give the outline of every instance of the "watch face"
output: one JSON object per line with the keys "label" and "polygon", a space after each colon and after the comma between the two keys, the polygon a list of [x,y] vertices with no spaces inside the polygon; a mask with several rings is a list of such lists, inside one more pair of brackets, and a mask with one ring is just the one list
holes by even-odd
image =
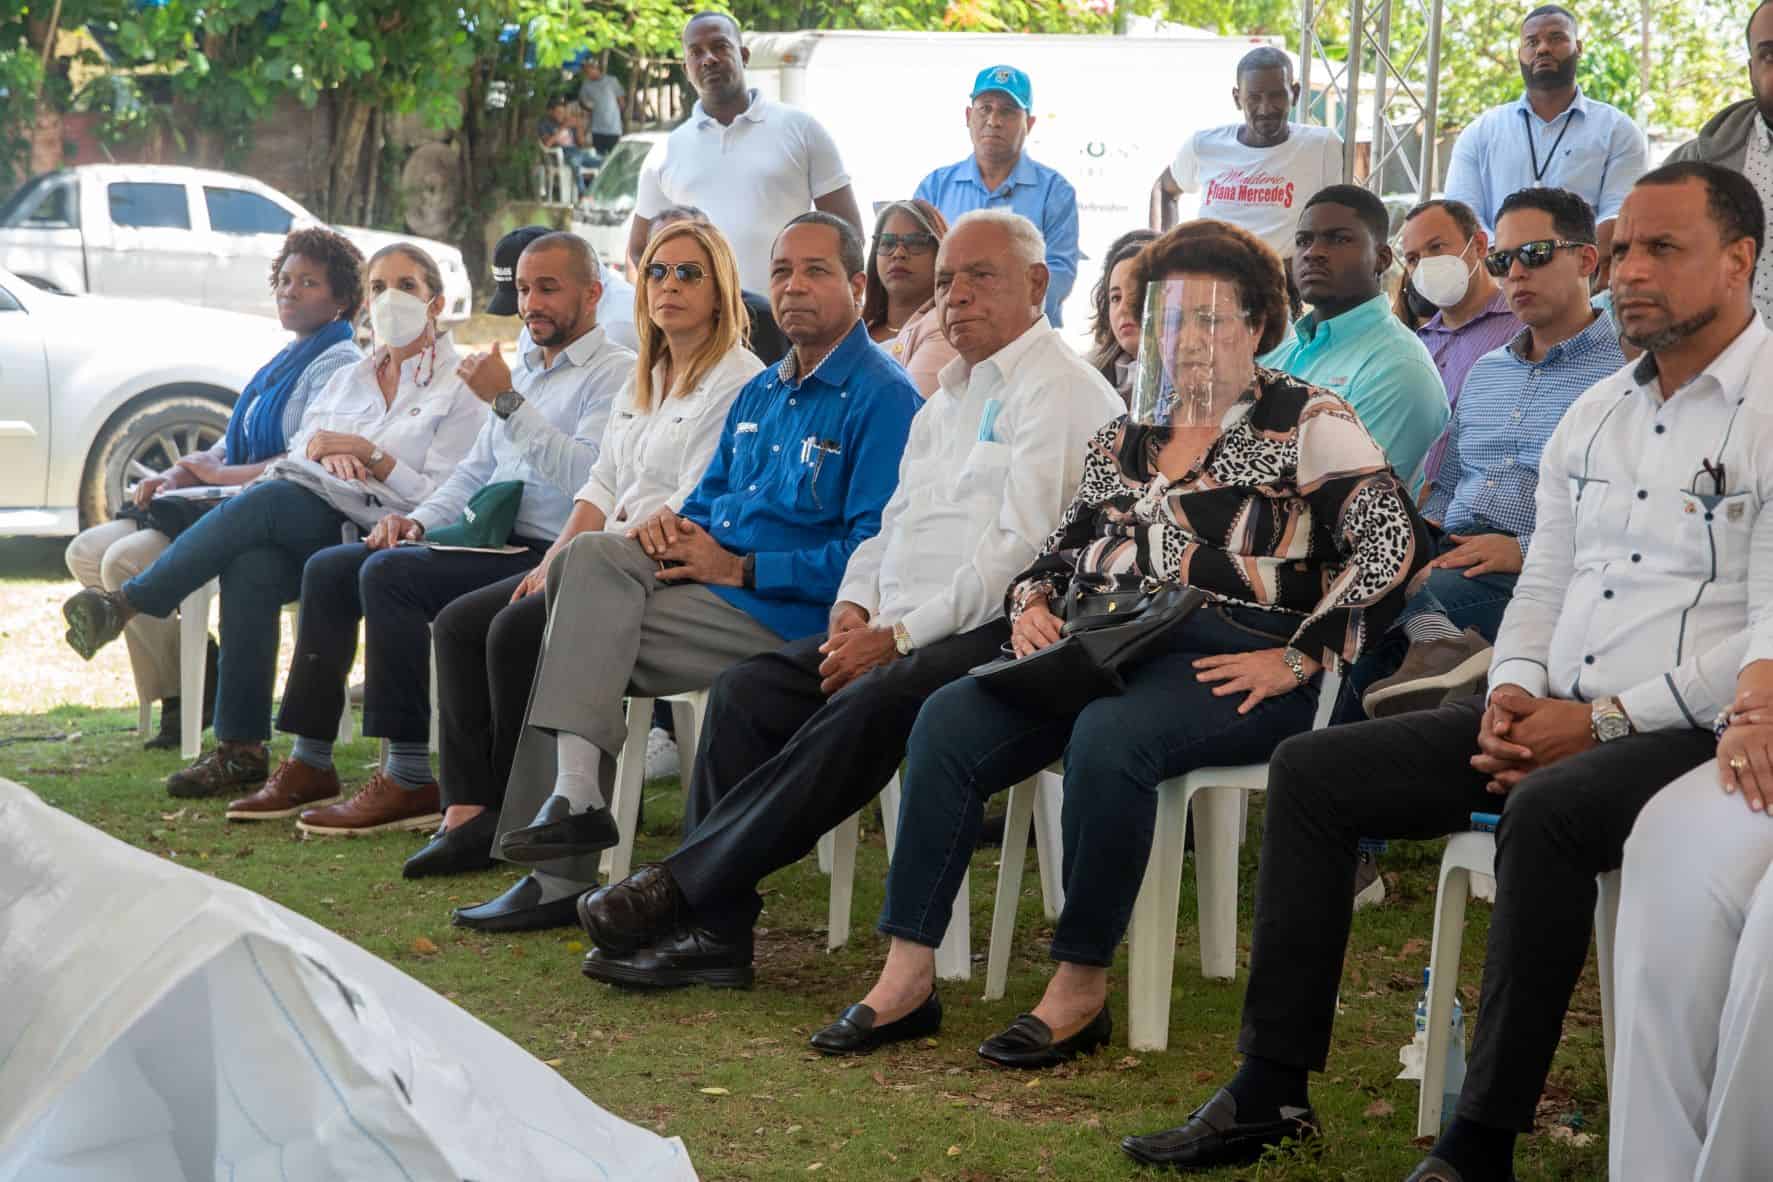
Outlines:
{"label": "watch face", "polygon": [[1625,718],[1617,714],[1604,714],[1596,719],[1596,732],[1601,742],[1611,741],[1624,737],[1630,733],[1630,726]]}

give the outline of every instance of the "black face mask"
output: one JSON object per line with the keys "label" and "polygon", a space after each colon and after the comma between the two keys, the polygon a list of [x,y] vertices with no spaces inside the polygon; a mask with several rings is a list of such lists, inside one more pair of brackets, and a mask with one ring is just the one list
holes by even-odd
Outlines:
{"label": "black face mask", "polygon": [[1405,281],[1405,298],[1412,315],[1421,323],[1425,323],[1442,310],[1431,301],[1419,294],[1407,277]]}

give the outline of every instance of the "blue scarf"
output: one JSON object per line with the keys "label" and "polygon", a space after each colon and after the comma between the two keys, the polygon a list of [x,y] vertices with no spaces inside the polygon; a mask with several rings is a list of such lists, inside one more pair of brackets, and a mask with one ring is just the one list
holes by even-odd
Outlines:
{"label": "blue scarf", "polygon": [[351,325],[343,320],[334,320],[304,339],[292,342],[256,373],[238,398],[227,425],[225,462],[229,465],[260,463],[288,450],[283,421],[288,398],[310,363],[332,346],[351,338]]}

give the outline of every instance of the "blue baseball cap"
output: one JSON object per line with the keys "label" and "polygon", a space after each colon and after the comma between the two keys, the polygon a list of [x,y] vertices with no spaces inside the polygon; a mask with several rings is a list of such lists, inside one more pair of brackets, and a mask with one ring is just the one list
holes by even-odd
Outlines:
{"label": "blue baseball cap", "polygon": [[970,97],[975,99],[982,93],[995,90],[1005,92],[1026,112],[1032,113],[1032,85],[1029,76],[1019,69],[1005,64],[984,68],[976,77]]}

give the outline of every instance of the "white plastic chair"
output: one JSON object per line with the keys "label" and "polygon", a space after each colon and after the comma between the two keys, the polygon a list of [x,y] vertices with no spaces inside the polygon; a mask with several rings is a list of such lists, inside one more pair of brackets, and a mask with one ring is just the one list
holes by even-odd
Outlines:
{"label": "white plastic chair", "polygon": [[[1473,875],[1495,876],[1495,835],[1483,832],[1465,832],[1451,836],[1441,862],[1430,958],[1430,986],[1426,1018],[1426,1048],[1418,1105],[1417,1136],[1434,1136],[1440,1132],[1443,1100],[1442,1086],[1450,1047],[1451,1009],[1460,966],[1470,882]],[[1594,926],[1601,1001],[1605,1067],[1610,1096],[1615,1049],[1613,952],[1620,896],[1620,873],[1616,871],[1599,876]]]}
{"label": "white plastic chair", "polygon": [[[1267,764],[1203,769],[1160,783],[1152,848],[1129,928],[1129,1047],[1137,1051],[1161,1051],[1167,1048],[1183,855],[1189,810],[1193,809],[1202,975],[1214,979],[1232,979],[1236,971],[1238,865],[1248,794],[1267,789]],[[1342,683],[1339,669],[1324,670],[1313,729],[1321,729],[1329,724]]]}
{"label": "white plastic chair", "polygon": [[1062,768],[1058,763],[1010,788],[988,951],[984,1000],[997,1000],[1005,995],[1009,955],[1013,941],[1031,820],[1034,833],[1044,915],[1049,921],[1056,920],[1064,902],[1060,816],[1062,804]]}
{"label": "white plastic chair", "polygon": [[[631,696],[626,707],[627,735],[617,761],[614,791],[610,806],[621,836],[617,845],[602,852],[599,867],[611,884],[629,876],[646,774],[646,751],[655,698]],[[692,780],[697,739],[709,697],[706,689],[664,696],[663,700],[671,703],[680,764],[680,781],[686,793]]]}

